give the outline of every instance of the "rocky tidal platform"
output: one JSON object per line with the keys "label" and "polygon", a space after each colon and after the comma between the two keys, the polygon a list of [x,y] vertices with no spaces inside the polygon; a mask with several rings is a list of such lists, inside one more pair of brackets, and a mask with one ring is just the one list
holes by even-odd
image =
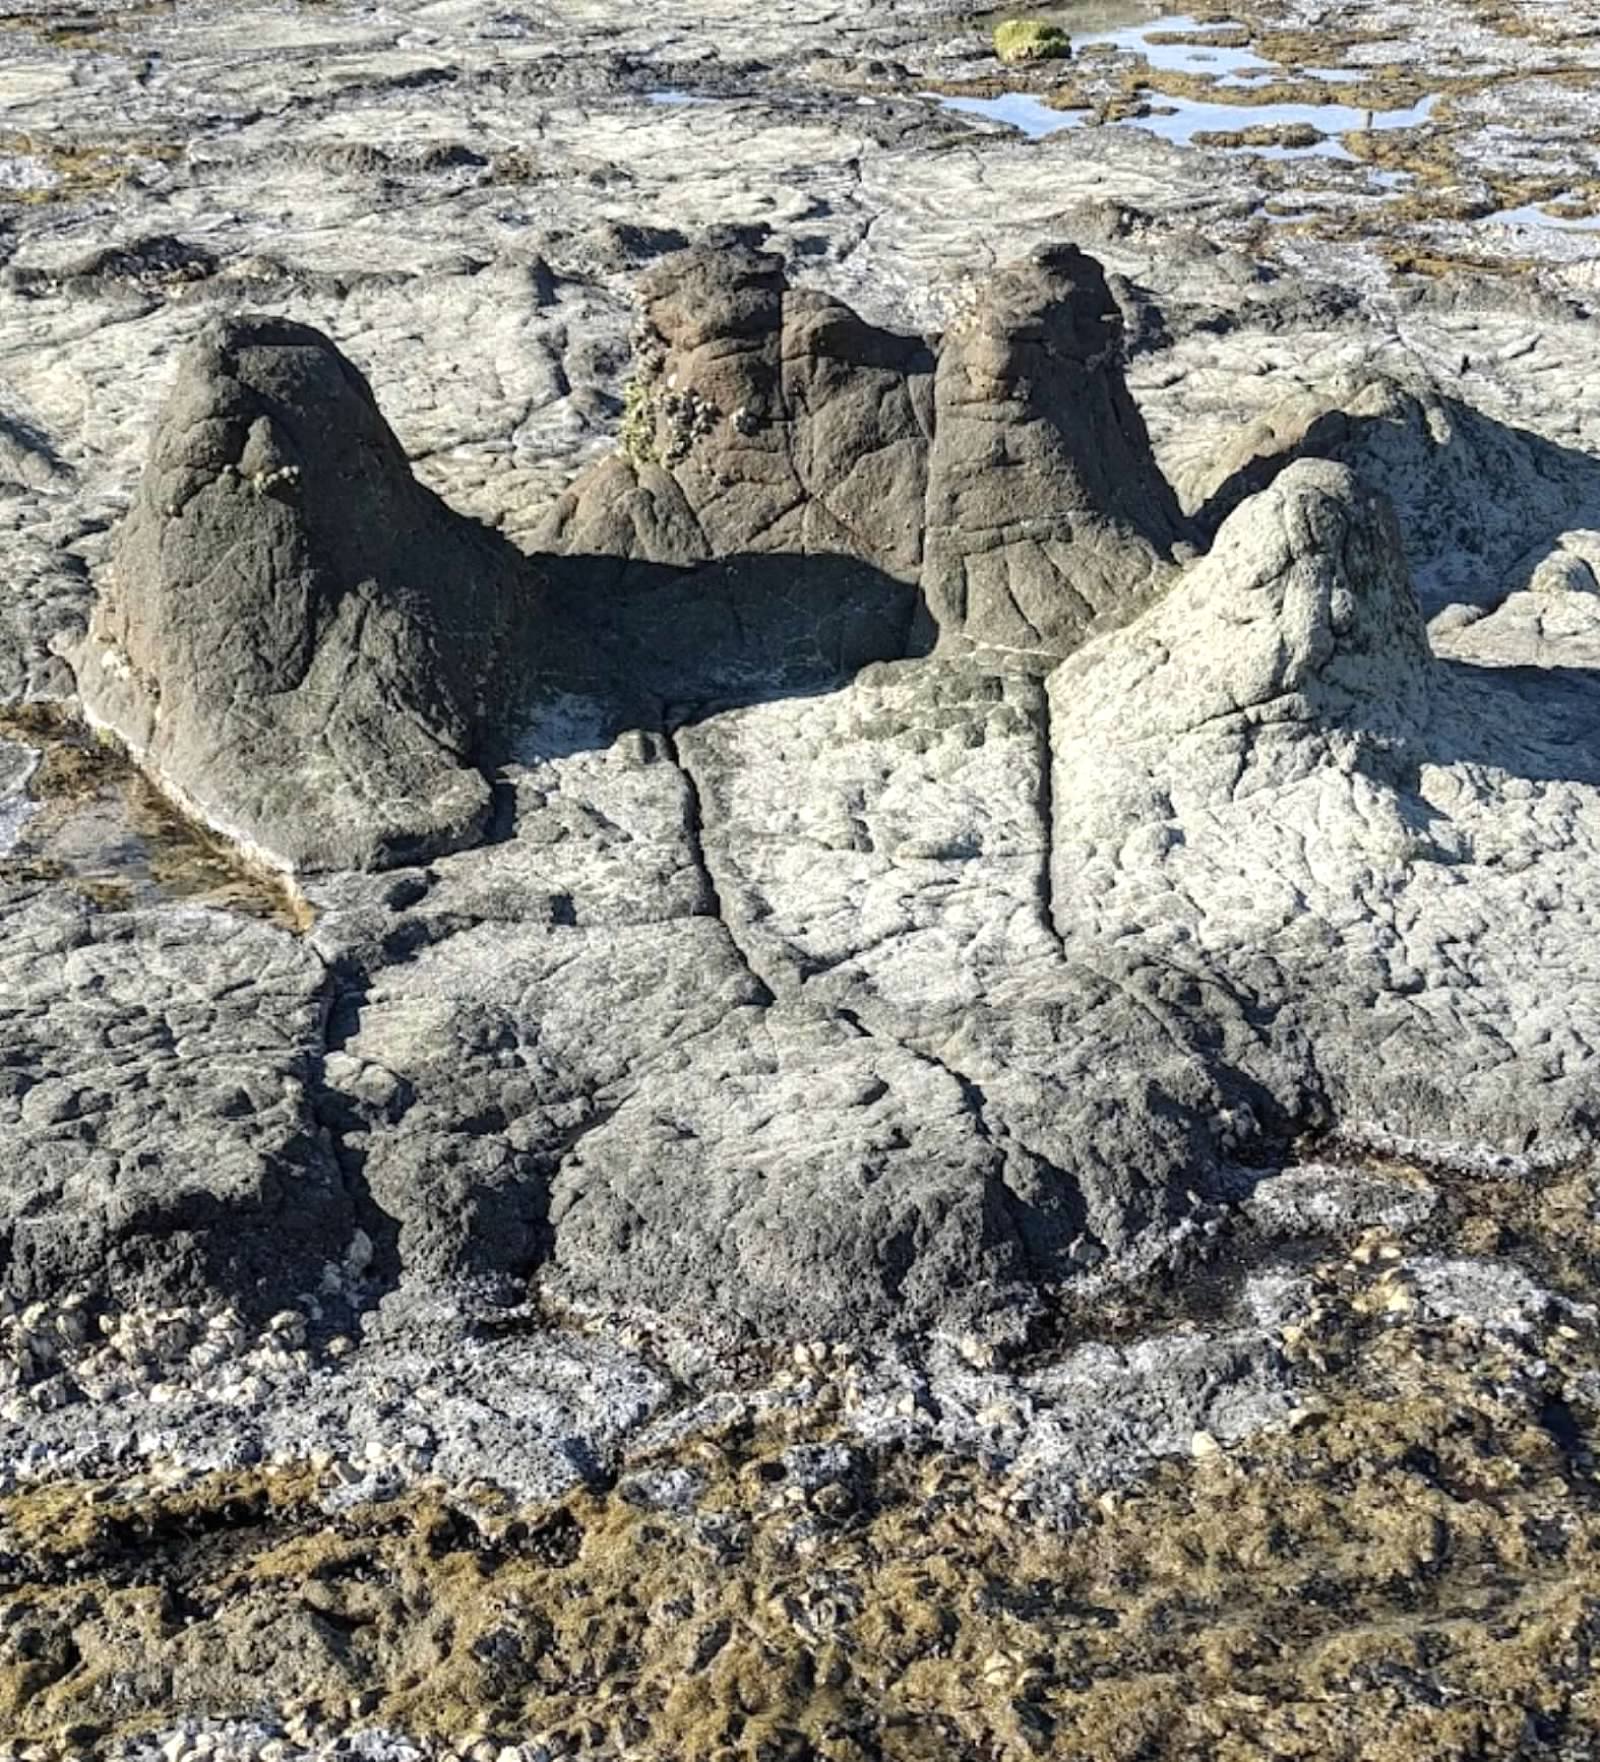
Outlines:
{"label": "rocky tidal platform", "polygon": [[1532,2],[1167,16],[1157,7],[1044,9],[1058,54],[999,58],[992,26],[917,0],[848,19],[822,7],[506,13],[449,5],[123,9],[3,20],[0,93],[0,1756],[864,1762],[866,1758],[1585,1757],[1595,1750],[1596,1085],[1600,995],[1600,451],[1584,100],[1594,33]]}
{"label": "rocky tidal platform", "polygon": [[[893,336],[786,284],[780,261],[732,240],[670,254],[651,274],[627,442],[555,504],[545,561],[494,540],[417,487],[361,380],[324,337],[272,321],[229,320],[184,357],[76,665],[86,714],[120,734],[152,778],[253,856],[296,874],[316,922],[303,948],[257,929],[299,987],[278,1067],[293,1104],[227,1088],[196,1167],[207,1210],[184,1257],[162,1191],[181,1161],[139,1102],[166,1089],[124,1057],[112,1090],[95,1092],[93,1042],[53,1048],[49,1010],[18,1076],[23,1167],[40,1169],[9,1271],[23,1301],[65,1277],[120,1297],[119,1243],[138,1236],[137,1280],[190,1295],[225,1253],[224,1290],[266,1310],[315,1283],[353,1227],[384,1236],[394,1294],[539,1277],[563,1298],[810,1338],[900,1325],[980,1325],[1021,1337],[1048,1288],[1139,1273],[1299,1134],[1341,1122],[1443,1143],[1582,1148],[1590,987],[1573,972],[1553,1019],[1507,945],[1583,935],[1596,778],[1584,754],[1589,688],[1433,655],[1394,515],[1348,464],[1282,455],[1269,486],[1239,500],[1200,559],[1122,379],[1122,318],[1098,264],[1069,247],[1007,271],[934,343]],[[45,899],[24,910],[11,951],[76,945],[105,998],[97,930]],[[52,1190],[53,1139],[98,1151],[111,1229],[85,1227],[83,1169]],[[219,1148],[239,1144],[239,1202],[212,1177]],[[153,1210],[125,1210],[132,1157]]]}

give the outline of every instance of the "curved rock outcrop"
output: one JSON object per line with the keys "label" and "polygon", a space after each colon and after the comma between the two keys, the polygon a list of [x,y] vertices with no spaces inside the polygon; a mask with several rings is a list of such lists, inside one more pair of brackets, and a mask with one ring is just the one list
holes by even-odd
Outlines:
{"label": "curved rock outcrop", "polygon": [[857,556],[899,579],[915,579],[919,557],[934,360],[923,341],[876,329],[834,299],[788,286],[782,258],[747,244],[711,242],[670,255],[641,282],[641,320],[620,451],[590,472],[553,511],[550,535],[558,548],[639,562],[691,566],[744,553]]}
{"label": "curved rock outcrop", "polygon": [[[1166,753],[1161,772],[1182,775],[1197,794],[1206,794],[1225,744],[1252,752],[1262,730],[1300,731],[1321,743],[1413,734],[1426,718],[1432,659],[1392,511],[1341,466],[1310,461],[1294,464],[1223,527],[1211,552],[1187,573],[1174,593],[1134,624],[1078,652],[1052,674],[1049,690],[1059,715],[1057,780],[1074,806],[1072,830],[1086,841],[1100,801],[1120,826],[1143,824],[1148,819],[1107,771],[1115,755]],[[1077,891],[1093,876],[1086,848],[1058,851],[1058,880]],[[1171,742],[1197,739],[1195,750],[1175,756]]]}
{"label": "curved rock outcrop", "polygon": [[251,851],[292,870],[384,866],[467,845],[481,834],[491,812],[491,787],[477,766],[509,708],[537,636],[539,586],[516,551],[421,488],[360,374],[320,332],[279,319],[214,321],[182,358],[78,666],[80,695],[90,718],[121,736],[144,767],[186,805]]}
{"label": "curved rock outcrop", "polygon": [[1406,552],[1420,599],[1430,617],[1451,604],[1488,608],[1523,583],[1541,558],[1548,535],[1590,518],[1600,496],[1600,469],[1589,454],[1496,420],[1419,374],[1408,381],[1368,370],[1304,389],[1221,433],[1204,425],[1173,439],[1162,455],[1182,495],[1202,508],[1196,519],[1208,532],[1297,458],[1326,459],[1350,467],[1365,485],[1389,498],[1401,515]]}
{"label": "curved rock outcrop", "polygon": [[1211,553],[1139,622],[1084,648],[1051,676],[1059,815],[1053,873],[1059,922],[1071,946],[1112,945],[1201,974],[1243,996],[1328,1115],[1436,1141],[1578,1148],[1592,1130],[1593,1047],[1600,1043],[1600,982],[1586,925],[1600,906],[1600,691],[1584,676],[1460,664],[1432,655],[1390,507],[1339,464],[1300,460],[1227,520]]}

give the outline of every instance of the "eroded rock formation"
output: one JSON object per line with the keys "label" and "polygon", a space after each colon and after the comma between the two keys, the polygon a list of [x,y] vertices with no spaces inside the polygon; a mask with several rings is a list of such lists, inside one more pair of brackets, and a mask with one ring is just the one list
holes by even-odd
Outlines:
{"label": "eroded rock formation", "polygon": [[554,509],[544,541],[574,554],[691,568],[746,553],[785,556],[805,583],[853,560],[922,593],[915,645],[941,637],[1058,657],[1096,626],[1127,616],[1171,578],[1187,528],[1122,379],[1122,319],[1099,264],[1071,246],[1042,251],[995,277],[960,322],[933,344],[873,327],[828,295],[788,285],[781,260],[747,244],[705,245],[669,257],[645,279],[643,324],[621,453],[584,478]]}
{"label": "eroded rock formation", "polygon": [[279,319],[220,320],[183,357],[78,668],[81,698],[91,718],[115,731],[163,786],[246,847],[297,870],[384,866],[474,842],[490,817],[491,789],[477,762],[521,694],[540,619],[539,585],[516,551],[421,488],[361,376],[320,333]]}
{"label": "eroded rock formation", "polygon": [[[1307,1125],[1359,1120],[1425,1137],[1580,1142],[1600,995],[1571,935],[1599,906],[1600,771],[1584,756],[1596,711],[1590,688],[1433,654],[1389,505],[1345,465],[1299,459],[1238,506],[1199,562],[1119,374],[1117,313],[1095,264],[1054,250],[1002,274],[936,344],[877,330],[744,243],[674,253],[647,278],[645,348],[620,451],[560,500],[537,568],[417,490],[361,381],[315,334],[267,322],[218,330],[179,377],[84,672],[89,705],[214,818],[310,869],[316,948],[333,976],[307,1103],[376,1248],[373,1277],[402,1299],[472,1286],[515,1295],[534,1274],[564,1300],[743,1323],[763,1334],[865,1334],[892,1324],[1020,1327],[1052,1284],[1148,1268]],[[479,828],[488,786],[469,760],[496,728],[505,838],[451,854]],[[1559,1008],[1529,990],[1525,946],[1572,966]],[[248,1240],[272,1210],[244,1185],[216,1225]],[[264,1155],[293,1160],[305,1121],[262,1114]],[[1484,654],[1519,639],[1509,605],[1478,636]]]}
{"label": "eroded rock formation", "polygon": [[[1179,964],[1251,999],[1332,1114],[1424,1138],[1579,1151],[1589,1131],[1600,987],[1580,926],[1600,898],[1600,767],[1594,743],[1600,700],[1591,674],[1449,661],[1431,652],[1392,513],[1343,466],[1301,460],[1230,517],[1209,555],[1144,619],[1081,650],[1051,676],[1059,815],[1054,864],[1064,932],[1071,938],[1140,950],[1144,961]],[[1482,652],[1495,652],[1487,627],[1514,618],[1521,595],[1480,627]]]}
{"label": "eroded rock formation", "polygon": [[1120,319],[1098,264],[1067,247],[1003,273],[938,347],[874,328],[831,298],[788,286],[779,258],[727,241],[674,253],[646,280],[642,347],[621,451],[587,475],[551,514],[554,587],[514,550],[419,487],[361,376],[322,335],[280,319],[214,324],[183,358],[79,663],[81,700],[177,798],[251,850],[295,871],[390,866],[475,842],[489,819],[491,766],[534,711],[536,688],[601,690],[619,722],[671,721],[691,705],[826,688],[874,661],[909,655],[942,637],[1054,659],[1099,625],[1129,616],[1171,577],[1184,524],[1120,376]]}
{"label": "eroded rock formation", "polygon": [[1001,273],[941,342],[937,374],[922,583],[930,614],[941,632],[958,632],[978,642],[1060,656],[1093,629],[1120,622],[1173,579],[1175,550],[1189,537],[1174,494],[1155,463],[1143,422],[1123,382],[1122,319],[1097,262],[1071,246],[1048,250]]}

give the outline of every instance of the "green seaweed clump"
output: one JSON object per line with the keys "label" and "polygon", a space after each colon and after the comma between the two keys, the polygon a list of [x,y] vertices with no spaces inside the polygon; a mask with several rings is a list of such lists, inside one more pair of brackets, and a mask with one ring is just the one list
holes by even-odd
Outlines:
{"label": "green seaweed clump", "polygon": [[655,431],[656,422],[655,393],[650,379],[641,373],[632,378],[624,388],[623,411],[619,440],[622,453],[637,466],[654,462],[656,458]]}
{"label": "green seaweed clump", "polygon": [[995,53],[1004,64],[1020,64],[1071,57],[1070,37],[1059,26],[1040,20],[1010,19],[996,26],[993,35]]}

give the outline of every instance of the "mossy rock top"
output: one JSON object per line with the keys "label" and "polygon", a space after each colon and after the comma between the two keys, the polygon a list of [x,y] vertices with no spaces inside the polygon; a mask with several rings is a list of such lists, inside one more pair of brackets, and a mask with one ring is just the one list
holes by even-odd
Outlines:
{"label": "mossy rock top", "polygon": [[1071,57],[1070,37],[1058,26],[1042,20],[1013,19],[1000,23],[994,30],[993,39],[996,55],[1004,63],[1022,63]]}

